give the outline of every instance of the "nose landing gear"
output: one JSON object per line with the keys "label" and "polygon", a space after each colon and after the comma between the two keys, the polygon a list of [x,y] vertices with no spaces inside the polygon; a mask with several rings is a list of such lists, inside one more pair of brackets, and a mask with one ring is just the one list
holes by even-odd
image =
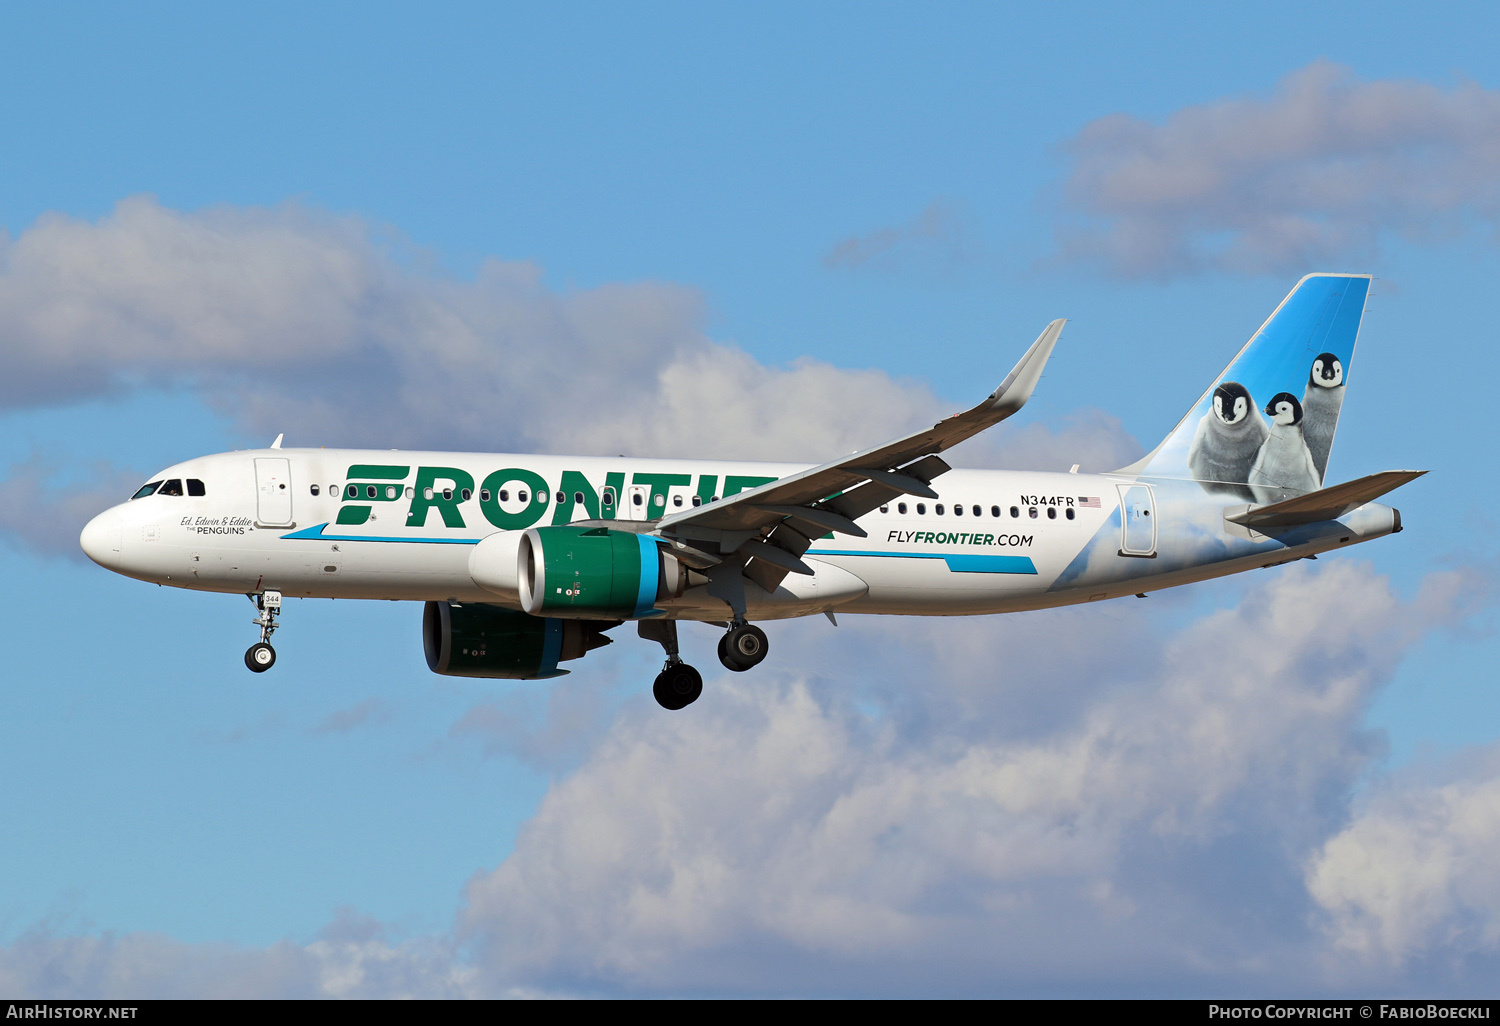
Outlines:
{"label": "nose landing gear", "polygon": [[268,643],[277,626],[276,617],[280,613],[282,595],[279,591],[268,590],[258,594],[253,594],[246,596],[255,602],[260,614],[252,623],[261,628],[261,640],[249,648],[245,654],[245,665],[253,672],[264,672],[273,666],[276,660],[275,649]]}

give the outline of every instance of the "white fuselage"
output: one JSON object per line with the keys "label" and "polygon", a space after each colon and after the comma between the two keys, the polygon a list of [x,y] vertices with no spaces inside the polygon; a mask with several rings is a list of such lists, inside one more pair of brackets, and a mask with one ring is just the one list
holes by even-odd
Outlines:
{"label": "white fuselage", "polygon": [[[203,591],[254,593],[275,589],[290,597],[497,602],[471,575],[469,561],[478,541],[502,531],[588,520],[651,520],[803,470],[803,465],[711,461],[328,449],[266,449],[205,456],[166,469],[151,480],[202,484],[127,501],[101,514],[86,527],[81,542],[91,558],[111,570],[149,582]],[[1143,481],[1116,475],[954,470],[933,481],[937,501],[905,497],[858,519],[868,538],[839,535],[816,539],[804,559],[815,575],[791,574],[772,594],[753,587],[748,597],[748,618],[769,619],[824,611],[930,615],[994,613],[1083,602],[1158,589],[1294,559],[1389,533],[1400,523],[1390,508],[1372,503],[1339,520],[1270,538],[1223,523],[1224,499],[1183,480]],[[699,588],[659,604],[671,618],[723,620],[726,606]]]}

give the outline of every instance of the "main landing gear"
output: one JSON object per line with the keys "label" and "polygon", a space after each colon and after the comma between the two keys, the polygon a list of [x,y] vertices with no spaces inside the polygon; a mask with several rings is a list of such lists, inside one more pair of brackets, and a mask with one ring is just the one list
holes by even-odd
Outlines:
{"label": "main landing gear", "polygon": [[762,629],[743,621],[738,621],[721,637],[718,647],[718,655],[722,664],[731,671],[742,672],[756,666],[766,657],[768,650],[768,638]]}
{"label": "main landing gear", "polygon": [[276,618],[280,611],[282,595],[279,591],[268,590],[258,594],[247,595],[255,603],[260,614],[252,623],[261,628],[261,640],[249,648],[245,654],[245,665],[253,672],[264,672],[273,666],[276,660],[275,650],[269,643],[269,639],[277,627]]}
{"label": "main landing gear", "polygon": [[676,621],[670,620],[643,620],[638,622],[638,633],[644,639],[656,641],[662,645],[667,657],[663,670],[656,678],[653,687],[653,695],[662,707],[671,710],[682,709],[697,699],[702,693],[702,677],[696,669],[680,659]]}
{"label": "main landing gear", "polygon": [[[702,693],[703,684],[700,672],[680,659],[676,621],[660,619],[638,621],[638,633],[643,639],[656,641],[662,645],[667,657],[664,668],[654,681],[653,694],[660,706],[670,710],[682,709],[697,699]],[[768,650],[768,640],[762,629],[738,619],[721,638],[718,648],[719,658],[726,668],[739,673],[763,662]]]}

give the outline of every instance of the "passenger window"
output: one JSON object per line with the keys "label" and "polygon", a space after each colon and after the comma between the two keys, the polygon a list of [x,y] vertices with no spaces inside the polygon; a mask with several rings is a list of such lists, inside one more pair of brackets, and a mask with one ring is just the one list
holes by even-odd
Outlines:
{"label": "passenger window", "polygon": [[997,518],[1001,516],[1001,512],[999,506],[991,506],[991,516]]}
{"label": "passenger window", "polygon": [[677,507],[681,507],[683,503],[682,495],[677,495],[673,497],[673,505]]}
{"label": "passenger window", "polygon": [[468,502],[472,496],[472,491],[465,487],[461,492],[462,501]]}
{"label": "passenger window", "polygon": [[695,494],[692,498],[692,506],[697,507],[701,505],[703,501],[702,497]]}
{"label": "passenger window", "polygon": [[414,487],[408,485],[405,489],[405,497],[409,500],[413,498],[415,494]]}
{"label": "passenger window", "polygon": [[1072,508],[1067,508],[1065,514],[1067,519],[1071,520],[1075,519],[1075,510]]}
{"label": "passenger window", "polygon": [[398,497],[399,493],[398,487],[393,485],[388,485],[385,490],[387,500],[394,500]]}
{"label": "passenger window", "polygon": [[[530,502],[527,490],[519,490],[517,493],[517,498],[519,502],[526,503]],[[546,493],[538,493],[538,500],[545,505]]]}
{"label": "passenger window", "polygon": [[982,511],[980,505],[974,505],[972,508],[972,512],[973,516],[978,517],[982,515]]}
{"label": "passenger window", "polygon": [[366,497],[370,499],[376,498],[377,494],[377,488],[373,485],[368,485],[366,488]]}
{"label": "passenger window", "polygon": [[160,485],[160,481],[151,482],[141,487],[131,498],[136,499],[146,497],[154,493]]}
{"label": "passenger window", "polygon": [[163,484],[158,493],[159,495],[174,496],[183,496],[183,487],[180,479],[170,479]]}
{"label": "passenger window", "polygon": [[340,494],[340,490],[339,486],[330,484],[328,487],[327,492],[330,497],[336,496]]}
{"label": "passenger window", "polygon": [[424,500],[431,501],[434,497],[434,491],[432,487],[429,486],[424,488],[423,493]]}
{"label": "passenger window", "polygon": [[1028,514],[1030,518],[1034,519],[1038,518],[1038,509],[1035,505],[1028,507]]}
{"label": "passenger window", "polygon": [[441,493],[444,500],[451,500],[453,497],[453,489],[451,488],[444,488]]}
{"label": "passenger window", "polygon": [[1018,518],[1020,515],[1018,507],[1012,506],[1009,511],[1012,518]]}
{"label": "passenger window", "polygon": [[936,504],[935,509],[935,515],[944,515],[944,504]]}
{"label": "passenger window", "polygon": [[489,502],[491,492],[487,489],[481,489],[480,496],[482,502]]}
{"label": "passenger window", "polygon": [[612,489],[606,488],[602,495],[602,505],[611,507],[615,505],[615,495]]}
{"label": "passenger window", "polygon": [[889,505],[882,505],[879,510],[883,515],[889,512]]}
{"label": "passenger window", "polygon": [[498,493],[498,498],[500,502],[509,502],[509,492],[505,489],[501,489]]}
{"label": "passenger window", "polygon": [[316,484],[312,484],[310,487],[310,491],[311,495],[315,497],[320,494],[320,487]]}
{"label": "passenger window", "polygon": [[964,511],[962,504],[955,504],[953,508],[953,512],[955,516],[962,516]]}
{"label": "passenger window", "polygon": [[643,496],[639,493],[632,494],[632,500],[633,504],[638,506],[643,504]]}
{"label": "passenger window", "polygon": [[926,511],[925,504],[919,502],[916,506],[916,513],[919,515],[925,515]]}
{"label": "passenger window", "polygon": [[1047,515],[1048,519],[1056,519],[1056,507],[1048,507],[1047,511]]}
{"label": "passenger window", "polygon": [[206,490],[203,482],[198,479],[187,479],[188,496],[200,497],[205,496]]}

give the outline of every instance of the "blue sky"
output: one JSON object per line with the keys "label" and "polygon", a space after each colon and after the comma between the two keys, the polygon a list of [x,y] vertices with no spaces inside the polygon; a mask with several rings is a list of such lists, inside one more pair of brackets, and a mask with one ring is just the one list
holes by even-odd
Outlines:
{"label": "blue sky", "polygon": [[[865,5],[306,5],[5,8],[0,76],[0,554],[9,584],[0,605],[12,659],[0,711],[11,728],[0,755],[0,992],[17,993],[1161,994],[1483,990],[1495,967],[1500,881],[1486,856],[1500,832],[1488,402],[1500,171],[1494,12],[1479,4],[1414,15],[1403,5],[1063,6]],[[299,602],[288,609],[272,674],[248,676],[249,602],[152,588],[107,574],[76,552],[76,528],[160,465],[287,434],[287,442],[816,459],[885,437],[986,393],[1050,318],[1071,319],[1036,399],[1014,423],[957,453],[974,464],[1111,470],[1157,442],[1301,275],[1317,269],[1376,273],[1329,478],[1409,466],[1433,471],[1395,497],[1409,530],[1342,556],[1112,606],[980,620],[777,624],[773,660],[743,679],[712,678],[693,716],[664,720],[647,693],[659,655],[627,637],[552,684],[514,686],[436,677],[424,668],[414,605]],[[1243,736],[1179,753],[1169,741],[1233,713]],[[1270,631],[1264,651],[1238,652],[1221,634],[1231,621]],[[713,632],[684,633],[693,662],[712,666]],[[1018,774],[1062,790],[993,791]],[[699,976],[671,970],[685,951],[706,952]],[[1072,845],[1052,846],[1063,822],[1082,823]]]}

